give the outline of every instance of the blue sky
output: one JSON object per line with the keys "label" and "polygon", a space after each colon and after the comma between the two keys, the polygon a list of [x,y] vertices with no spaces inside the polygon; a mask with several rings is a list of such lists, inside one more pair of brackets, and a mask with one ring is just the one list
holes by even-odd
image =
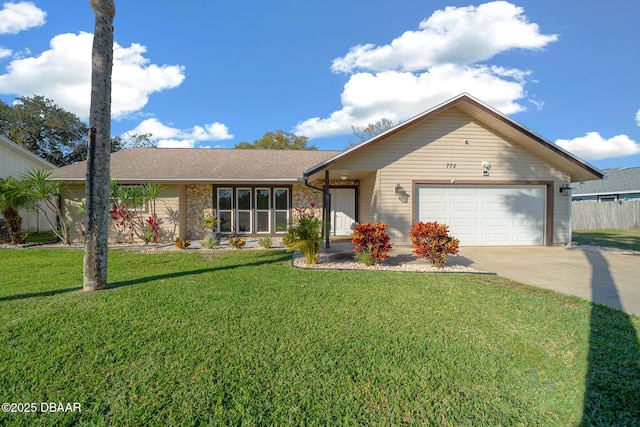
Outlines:
{"label": "blue sky", "polygon": [[[351,125],[362,126],[384,117],[399,123],[465,91],[599,168],[640,167],[640,82],[638,49],[640,4],[631,0],[581,0],[521,0],[485,2],[425,0],[349,0],[250,2],[116,0],[112,134],[151,133],[161,146],[194,147],[232,147],[236,142],[257,140],[266,132],[280,129],[309,137],[321,149],[344,149],[352,139]],[[95,20],[87,0],[11,1],[0,7],[0,98],[10,103],[18,96],[44,95],[83,119],[88,120],[91,39]]]}

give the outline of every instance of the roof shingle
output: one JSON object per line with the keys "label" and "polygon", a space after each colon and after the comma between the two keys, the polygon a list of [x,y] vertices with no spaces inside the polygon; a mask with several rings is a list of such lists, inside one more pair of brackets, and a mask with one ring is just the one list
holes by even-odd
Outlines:
{"label": "roof shingle", "polygon": [[[221,181],[295,181],[301,178],[305,170],[339,153],[339,151],[226,149],[192,148],[133,148],[111,153],[110,169],[111,179],[133,182],[142,181],[184,181],[188,182]],[[86,171],[86,161],[56,169],[51,175],[52,179],[68,181],[85,181]]]}

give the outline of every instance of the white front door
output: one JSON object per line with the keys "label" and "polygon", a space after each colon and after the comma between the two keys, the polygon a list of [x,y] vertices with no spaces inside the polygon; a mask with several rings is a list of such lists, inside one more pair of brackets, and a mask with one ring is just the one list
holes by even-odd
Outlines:
{"label": "white front door", "polygon": [[355,222],[355,188],[330,188],[331,200],[331,224],[332,236],[350,236],[352,232],[352,226]]}

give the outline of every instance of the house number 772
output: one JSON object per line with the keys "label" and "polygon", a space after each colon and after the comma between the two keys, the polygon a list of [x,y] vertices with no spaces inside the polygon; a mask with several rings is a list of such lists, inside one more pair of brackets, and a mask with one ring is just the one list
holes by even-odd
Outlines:
{"label": "house number 772", "polygon": [[456,168],[456,164],[454,163],[446,163],[446,168]]}

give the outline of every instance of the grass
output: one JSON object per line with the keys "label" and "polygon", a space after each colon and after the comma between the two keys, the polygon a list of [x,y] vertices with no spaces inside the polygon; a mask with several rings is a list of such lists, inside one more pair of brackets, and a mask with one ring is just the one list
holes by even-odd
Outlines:
{"label": "grass", "polygon": [[43,232],[39,233],[29,233],[27,236],[26,242],[29,243],[42,243],[55,241],[57,240],[57,236],[52,232]]}
{"label": "grass", "polygon": [[[21,414],[0,412],[0,425],[353,425],[573,425],[592,420],[631,425],[640,422],[640,350],[637,344],[640,319],[575,298],[514,283],[496,276],[452,274],[407,274],[390,272],[297,270],[290,267],[290,251],[231,251],[221,254],[180,253],[144,254],[112,250],[110,257],[110,289],[92,293],[82,292],[82,251],[32,249],[28,250],[0,250],[0,395],[2,402],[81,402],[82,412]],[[609,395],[598,385],[603,381],[616,385]],[[607,332],[593,337],[598,328]]]}
{"label": "grass", "polygon": [[573,242],[578,244],[589,245],[593,245],[631,250],[640,251],[640,230],[582,230],[580,231],[573,231]]}

